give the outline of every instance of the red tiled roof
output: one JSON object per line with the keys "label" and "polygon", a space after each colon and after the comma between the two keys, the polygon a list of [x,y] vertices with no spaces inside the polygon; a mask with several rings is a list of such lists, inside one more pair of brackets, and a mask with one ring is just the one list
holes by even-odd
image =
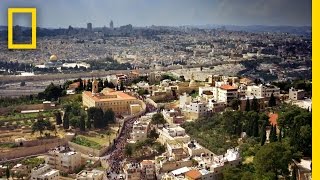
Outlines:
{"label": "red tiled roof", "polygon": [[200,178],[202,176],[200,172],[197,170],[191,170],[187,172],[186,171],[185,176],[188,176],[189,178],[196,179]]}
{"label": "red tiled roof", "polygon": [[238,89],[230,85],[223,85],[219,88],[226,90],[236,90]]}

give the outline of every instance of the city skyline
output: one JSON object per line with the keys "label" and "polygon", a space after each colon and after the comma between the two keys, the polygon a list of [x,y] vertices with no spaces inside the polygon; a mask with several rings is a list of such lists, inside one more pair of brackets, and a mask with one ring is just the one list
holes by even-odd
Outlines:
{"label": "city skyline", "polygon": [[[232,25],[245,26],[256,25],[279,26],[311,26],[311,0],[305,1],[296,0],[292,1],[286,0],[260,0],[256,1],[250,0],[237,1],[233,0],[202,0],[201,2],[189,0],[184,1],[178,0],[172,2],[167,0],[161,1],[154,1],[138,0],[134,1],[122,0],[114,2],[110,0],[103,1],[99,0],[92,1],[82,0],[75,1],[73,0],[67,1],[59,0],[46,2],[38,0],[31,1],[13,0],[4,0],[0,9],[1,12],[5,12],[0,16],[0,25],[7,25],[7,8],[12,7],[37,7],[37,21],[39,27],[46,27],[53,28],[66,27],[70,25],[74,27],[85,27],[87,22],[91,22],[94,27],[98,27],[109,26],[109,23],[112,19],[115,27],[127,24],[140,27],[153,25],[174,26],[191,25],[195,26],[212,24],[217,25]],[[21,16],[17,16],[13,23],[26,26],[31,22],[27,17]]]}

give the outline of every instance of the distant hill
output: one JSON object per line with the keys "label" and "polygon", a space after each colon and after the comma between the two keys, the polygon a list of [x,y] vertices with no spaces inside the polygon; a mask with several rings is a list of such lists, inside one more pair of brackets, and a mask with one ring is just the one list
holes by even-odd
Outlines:
{"label": "distant hill", "polygon": [[310,26],[272,26],[256,25],[246,26],[226,25],[202,25],[198,26],[192,26],[195,27],[207,29],[211,29],[222,28],[227,30],[236,31],[258,32],[271,32],[288,33],[302,35],[311,35],[312,29],[312,27]]}

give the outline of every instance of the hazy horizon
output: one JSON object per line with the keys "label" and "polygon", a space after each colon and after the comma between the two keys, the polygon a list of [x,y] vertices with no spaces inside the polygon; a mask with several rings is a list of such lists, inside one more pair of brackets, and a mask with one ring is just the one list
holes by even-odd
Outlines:
{"label": "hazy horizon", "polygon": [[[0,8],[1,15],[0,18],[0,25],[7,26],[7,8],[12,7],[37,7],[37,26],[47,28],[64,28],[69,26],[83,28],[89,22],[93,23],[93,27],[101,27],[105,26],[109,27],[109,23],[112,19],[116,28],[122,25],[131,24],[136,27],[143,27],[155,25],[158,26],[190,26],[221,25],[250,26],[254,25],[271,26],[311,26],[311,0],[229,0],[160,0],[116,0],[53,0],[49,1],[37,0],[28,1],[22,0],[2,0]],[[30,16],[22,16],[20,14],[14,16],[14,25],[18,24],[24,26],[30,25]]]}

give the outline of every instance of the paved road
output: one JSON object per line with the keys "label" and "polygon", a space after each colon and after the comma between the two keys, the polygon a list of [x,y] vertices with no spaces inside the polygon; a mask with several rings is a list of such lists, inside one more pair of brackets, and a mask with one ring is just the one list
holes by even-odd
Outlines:
{"label": "paved road", "polygon": [[[66,74],[61,73],[51,74],[44,74],[32,76],[17,76],[13,75],[5,76],[0,76],[0,82],[5,83],[11,83],[24,81],[29,82],[45,81],[60,80],[64,80],[75,79],[80,78],[105,77],[109,75],[118,74],[128,73],[133,70],[108,70],[110,71],[98,70],[100,71],[82,72]],[[146,70],[141,69],[137,70],[142,74],[147,73],[154,71],[167,71],[185,68],[190,68],[201,67],[201,66],[205,67],[218,65],[223,64],[227,64],[234,63],[234,61],[219,61],[217,62],[212,63],[209,65],[200,64],[198,65],[189,65],[181,66],[165,67],[156,70],[152,69]]]}
{"label": "paved road", "polygon": [[[139,118],[133,118],[131,119],[130,119],[125,122],[121,132],[120,133],[119,137],[115,140],[115,144],[114,145],[111,149],[105,156],[100,159],[103,161],[107,161],[110,167],[107,171],[110,176],[108,177],[111,179],[119,179],[118,175],[122,173],[122,166],[125,159],[125,155],[124,152],[125,146],[127,143],[127,139],[131,138],[130,137],[130,132],[132,131],[133,123]],[[147,108],[146,111],[149,112],[153,112],[156,110],[155,107],[151,106],[152,105],[147,104]]]}

